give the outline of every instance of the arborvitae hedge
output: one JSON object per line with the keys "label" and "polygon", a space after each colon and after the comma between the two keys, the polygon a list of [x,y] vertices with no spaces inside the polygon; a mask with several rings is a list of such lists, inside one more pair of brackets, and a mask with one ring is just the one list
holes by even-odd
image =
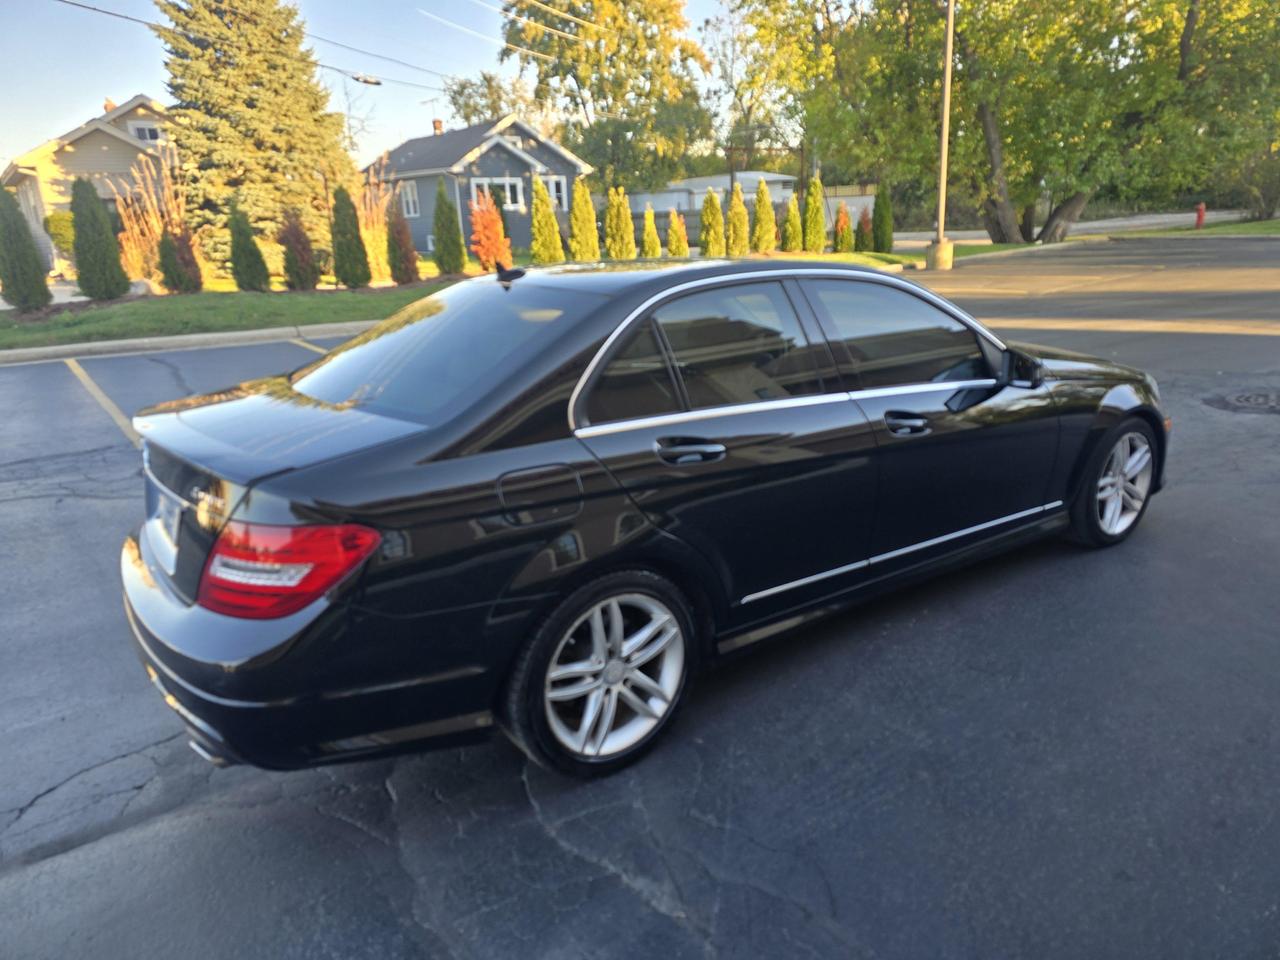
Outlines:
{"label": "arborvitae hedge", "polygon": [[777,247],[777,232],[775,215],[769,190],[766,181],[761,179],[757,188],[755,203],[755,215],[752,234],[752,248],[755,252],[765,254],[772,253]]}
{"label": "arborvitae hedge", "polygon": [[578,178],[574,181],[570,218],[570,256],[574,261],[591,262],[600,260],[600,247],[595,210],[588,187],[582,178]]}
{"label": "arborvitae hedge", "polygon": [[686,224],[683,216],[679,211],[672,209],[669,214],[667,236],[667,256],[684,258],[689,256],[689,247]]}
{"label": "arborvitae hedge", "polygon": [[550,264],[563,262],[565,258],[559,226],[551,198],[543,180],[539,176],[532,179],[531,228],[531,260],[533,264]]}
{"label": "arborvitae hedge", "polygon": [[854,247],[853,225],[849,210],[845,202],[841,200],[838,204],[833,233],[833,251],[839,253],[845,253],[852,252]]}
{"label": "arborvitae hedge", "polygon": [[269,273],[265,261],[254,237],[253,231],[245,212],[237,207],[232,210],[228,224],[230,231],[231,244],[230,248],[232,272],[237,288],[242,291],[253,291],[266,292],[269,288]]}
{"label": "arborvitae hedge", "polygon": [[743,257],[750,251],[750,230],[749,219],[740,182],[734,182],[728,208],[726,228],[726,253],[732,257]]}
{"label": "arborvitae hedge", "polygon": [[130,290],[130,282],[121,265],[119,245],[116,238],[112,233],[110,220],[105,206],[92,183],[84,178],[77,178],[73,184],[71,205],[75,233],[74,250],[79,287],[84,294],[94,300],[106,300],[118,298]]}
{"label": "arborvitae hedge", "polygon": [[699,239],[700,252],[703,257],[723,257],[726,251],[725,226],[719,195],[714,189],[709,188],[702,206]]}
{"label": "arborvitae hedge", "polygon": [[633,260],[637,257],[634,223],[624,189],[620,186],[610,189],[606,210],[605,223],[605,245],[607,257],[612,260]]}
{"label": "arborvitae hedge", "polygon": [[662,257],[662,247],[656,225],[654,212],[650,204],[646,204],[643,221],[641,249],[641,256],[650,259]]}
{"label": "arborvitae hedge", "polygon": [[782,251],[790,253],[801,252],[803,248],[803,229],[797,197],[794,192],[789,200],[782,233]]}
{"label": "arborvitae hedge", "polygon": [[873,217],[872,231],[873,237],[873,248],[876,252],[891,253],[893,248],[893,217],[889,185],[882,183],[877,186]]}
{"label": "arborvitae hedge", "polygon": [[313,290],[318,283],[320,272],[312,243],[305,230],[300,213],[296,209],[290,208],[284,212],[282,226],[277,238],[283,249],[284,272],[286,285],[290,290]]}
{"label": "arborvitae hedge", "polygon": [[392,200],[387,227],[387,256],[392,279],[399,285],[411,284],[419,281],[418,257],[410,227],[398,203]]}
{"label": "arborvitae hedge", "polygon": [[13,194],[0,186],[0,284],[3,288],[0,295],[21,313],[43,308],[51,302],[51,294],[47,286],[45,265],[26,221]]}
{"label": "arborvitae hedge", "polygon": [[873,229],[870,211],[864,206],[861,211],[855,236],[854,248],[856,252],[865,252],[873,250]]}
{"label": "arborvitae hedge", "polygon": [[158,260],[164,286],[170,293],[179,294],[198,293],[202,288],[202,279],[200,267],[194,252],[191,234],[184,230],[176,235],[168,231],[163,234],[158,249]]}
{"label": "arborvitae hedge", "polygon": [[826,246],[826,232],[825,207],[823,187],[819,177],[814,176],[810,181],[805,193],[803,245],[806,252],[815,253],[822,253]]}
{"label": "arborvitae hedge", "polygon": [[336,279],[349,289],[356,289],[369,285],[371,275],[367,254],[360,233],[356,208],[346,188],[340,186],[334,191],[332,236],[334,259],[334,271]]}
{"label": "arborvitae hedge", "polygon": [[437,182],[437,188],[433,223],[434,237],[434,261],[442,275],[460,274],[465,270],[467,261],[466,246],[461,227],[457,207],[447,194],[443,176]]}

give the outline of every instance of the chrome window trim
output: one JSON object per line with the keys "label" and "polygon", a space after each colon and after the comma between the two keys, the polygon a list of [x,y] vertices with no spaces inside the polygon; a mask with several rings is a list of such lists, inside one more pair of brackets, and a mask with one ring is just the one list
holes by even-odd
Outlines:
{"label": "chrome window trim", "polygon": [[582,427],[574,429],[574,435],[581,439],[628,431],[735,415],[798,407],[916,393],[951,391],[995,387],[995,379],[976,379],[972,380],[902,385],[856,391],[803,396],[695,409]]}
{"label": "chrome window trim", "polygon": [[[579,431],[574,414],[582,392],[606,353],[636,320],[644,316],[651,307],[676,294],[709,286],[730,285],[739,281],[781,280],[788,277],[820,277],[857,282],[877,283],[905,291],[919,297],[968,327],[1002,351],[1009,349],[1002,341],[960,308],[927,290],[888,274],[856,272],[816,267],[754,271],[701,278],[674,285],[650,296],[631,312],[617,325],[597,351],[576,383],[568,402],[568,424],[571,431]],[[598,425],[587,425],[586,430]]]}
{"label": "chrome window trim", "polygon": [[1025,510],[901,548],[813,575],[782,584],[748,595],[739,602],[745,604],[848,572],[868,567],[915,552],[1007,523],[1052,511],[1064,506],[1064,501],[1058,500],[1047,504]]}

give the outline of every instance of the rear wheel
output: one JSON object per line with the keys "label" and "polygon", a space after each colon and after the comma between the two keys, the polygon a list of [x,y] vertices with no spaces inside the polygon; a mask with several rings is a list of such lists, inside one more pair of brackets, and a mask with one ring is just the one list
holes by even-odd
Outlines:
{"label": "rear wheel", "polygon": [[1098,446],[1086,467],[1080,490],[1072,509],[1071,537],[1079,542],[1094,546],[1112,545],[1128,537],[1144,515],[1153,485],[1157,447],[1154,432],[1144,419],[1129,418],[1117,425]]}
{"label": "rear wheel", "polygon": [[517,662],[508,687],[503,719],[512,738],[534,761],[574,775],[593,776],[610,773],[638,759],[670,723],[686,693],[695,649],[692,611],[680,591],[667,580],[644,570],[608,575],[576,591],[561,604],[543,624]]}

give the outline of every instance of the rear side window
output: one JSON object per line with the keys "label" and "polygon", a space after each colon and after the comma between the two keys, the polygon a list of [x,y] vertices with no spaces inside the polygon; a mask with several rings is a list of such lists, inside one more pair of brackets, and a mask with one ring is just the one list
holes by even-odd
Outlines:
{"label": "rear side window", "polygon": [[661,306],[654,313],[674,356],[690,405],[694,409],[765,401],[820,393],[822,389],[813,356],[787,295],[778,283],[766,282],[724,287],[679,298]]}
{"label": "rear side window", "polygon": [[972,330],[919,297],[908,292],[872,282],[813,279],[802,283],[840,361],[855,373],[862,389],[922,383],[985,378],[991,375]]}
{"label": "rear side window", "polygon": [[639,325],[627,346],[613,356],[593,384],[588,398],[586,412],[589,423],[597,424],[676,412],[682,408],[665,358],[658,344],[650,321]]}

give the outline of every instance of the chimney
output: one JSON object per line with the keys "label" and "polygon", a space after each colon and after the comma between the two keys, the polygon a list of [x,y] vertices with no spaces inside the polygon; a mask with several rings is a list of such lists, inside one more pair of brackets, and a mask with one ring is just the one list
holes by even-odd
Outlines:
{"label": "chimney", "polygon": [[438,136],[444,132],[443,127],[443,121],[440,119],[435,119],[432,121],[433,135]]}
{"label": "chimney", "polygon": [[108,113],[118,107],[115,101],[108,97],[104,100],[103,107],[103,112]]}

